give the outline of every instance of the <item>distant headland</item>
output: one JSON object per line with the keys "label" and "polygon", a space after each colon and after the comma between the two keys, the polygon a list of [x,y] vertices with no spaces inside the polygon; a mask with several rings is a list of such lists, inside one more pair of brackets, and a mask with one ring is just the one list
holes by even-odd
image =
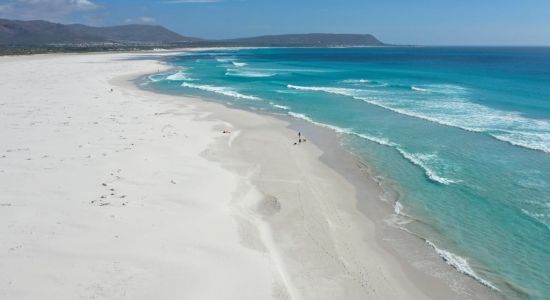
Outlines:
{"label": "distant headland", "polygon": [[42,20],[27,21],[0,19],[0,54],[22,54],[52,52],[76,52],[122,50],[144,50],[158,48],[202,47],[352,47],[385,46],[386,44],[370,34],[334,34],[322,33],[270,35],[243,38],[215,40],[184,36],[159,25],[125,25],[105,27],[95,27],[79,24],[63,24],[50,22]]}

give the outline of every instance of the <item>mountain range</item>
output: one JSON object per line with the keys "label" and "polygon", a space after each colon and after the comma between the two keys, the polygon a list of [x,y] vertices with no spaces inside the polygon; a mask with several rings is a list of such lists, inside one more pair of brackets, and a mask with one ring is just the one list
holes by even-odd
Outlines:
{"label": "mountain range", "polygon": [[125,25],[106,27],[95,27],[79,24],[71,24],[67,25],[40,20],[27,21],[0,19],[0,46],[23,46],[28,47],[50,45],[75,45],[84,44],[89,45],[105,43],[114,43],[122,45],[149,45],[153,44],[167,46],[215,46],[302,47],[356,46],[381,46],[386,45],[370,34],[325,34],[321,33],[307,34],[272,35],[244,38],[220,40],[209,40],[184,36],[158,25]]}
{"label": "mountain range", "polygon": [[73,44],[80,43],[111,42],[163,43],[186,42],[196,41],[197,39],[182,36],[161,26],[155,25],[126,25],[107,27],[94,27],[78,24],[65,25],[41,20],[31,21],[24,21],[0,19],[0,45],[41,45],[59,43]]}

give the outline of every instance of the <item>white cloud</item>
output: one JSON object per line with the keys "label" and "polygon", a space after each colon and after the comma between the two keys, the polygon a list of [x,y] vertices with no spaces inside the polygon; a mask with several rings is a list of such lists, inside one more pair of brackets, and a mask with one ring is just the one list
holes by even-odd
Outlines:
{"label": "white cloud", "polygon": [[97,8],[97,5],[92,2],[88,0],[69,0],[70,3],[74,5],[80,9],[93,9]]}
{"label": "white cloud", "polygon": [[165,1],[162,3],[173,4],[177,4],[194,3],[211,3],[222,2],[222,0],[168,0],[170,1]]}
{"label": "white cloud", "polygon": [[150,24],[156,24],[157,22],[157,20],[155,18],[147,16],[140,16],[142,17],[134,18],[129,18],[125,19],[125,23],[133,23]]}
{"label": "white cloud", "polygon": [[0,5],[0,14],[6,13],[10,11],[9,10],[12,8],[10,6],[6,4],[7,5]]}
{"label": "white cloud", "polygon": [[140,17],[139,20],[143,23],[156,23],[156,19],[152,17],[144,16]]}
{"label": "white cloud", "polygon": [[98,8],[99,6],[90,0],[7,0],[7,4],[0,5],[0,17],[15,19],[43,19],[56,20],[74,13],[94,10]]}

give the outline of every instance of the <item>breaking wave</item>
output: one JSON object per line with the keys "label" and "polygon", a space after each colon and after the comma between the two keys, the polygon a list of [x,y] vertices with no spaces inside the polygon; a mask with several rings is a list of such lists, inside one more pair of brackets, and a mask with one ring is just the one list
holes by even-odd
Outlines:
{"label": "breaking wave", "polygon": [[202,90],[205,91],[219,94],[227,96],[241,99],[254,100],[261,100],[261,99],[255,96],[241,94],[233,89],[228,87],[222,87],[207,85],[198,85],[184,82],[181,86],[184,87]]}
{"label": "breaking wave", "polygon": [[163,80],[165,75],[166,74],[152,74],[154,75],[150,75],[147,77],[150,81],[154,82],[158,82]]}
{"label": "breaking wave", "polygon": [[330,129],[338,133],[342,134],[346,134],[353,135],[378,144],[386,146],[394,147],[398,145],[384,138],[372,136],[367,134],[358,133],[348,128],[343,128],[336,126],[328,124],[315,121],[309,117],[304,114],[289,111],[288,114],[292,116],[309,122],[318,126]]}
{"label": "breaking wave", "polygon": [[422,88],[414,86],[411,86],[411,90],[419,92],[430,92],[432,91],[426,88]]}
{"label": "breaking wave", "polygon": [[353,131],[353,130],[315,121],[304,114],[290,111],[288,114],[294,117],[302,119],[319,126],[330,129],[338,133],[351,135],[385,146],[391,147],[401,154],[404,158],[422,169],[426,175],[427,178],[435,182],[446,185],[456,183],[459,181],[443,177],[430,167],[429,162],[437,160],[436,154],[412,154],[405,151],[397,144],[392,142],[387,139]]}
{"label": "breaking wave", "polygon": [[274,107],[277,108],[284,110],[290,110],[290,107],[288,106],[276,104],[271,102],[270,104]]}
{"label": "breaking wave", "polygon": [[247,65],[247,63],[232,61],[231,62],[232,64],[237,67],[243,67]]}
{"label": "breaking wave", "polygon": [[397,146],[397,151],[406,159],[415,165],[419,167],[424,170],[425,175],[431,180],[435,182],[447,185],[458,182],[452,179],[446,178],[437,174],[437,172],[430,167],[429,163],[437,158],[435,154],[413,154],[409,153],[398,147]]}
{"label": "breaking wave", "polygon": [[340,95],[353,97],[357,94],[355,93],[359,90],[346,88],[330,87],[317,87],[313,86],[309,87],[304,86],[288,85],[287,84],[287,88],[296,90],[307,91],[318,91],[323,92]]}
{"label": "breaking wave", "polygon": [[442,259],[448,264],[460,272],[473,278],[484,285],[500,292],[500,290],[490,282],[482,278],[478,275],[475,272],[471,267],[465,258],[459,256],[448,251],[439,248],[433,243],[426,239],[426,243],[431,246]]}
{"label": "breaking wave", "polygon": [[371,80],[363,79],[346,79],[348,80],[344,80],[341,82],[346,83],[358,84],[365,83],[371,83]]}
{"label": "breaking wave", "polygon": [[368,90],[332,87],[286,85],[290,89],[305,91],[315,91],[347,96],[391,111],[400,114],[428,121],[442,125],[458,128],[468,131],[485,133],[498,140],[506,142],[512,145],[540,151],[550,154],[550,120],[526,118],[518,113],[497,110],[464,100],[464,89],[458,86],[446,85],[437,85],[437,93],[446,93],[452,96],[441,99],[417,99],[411,100],[403,99],[387,101],[379,97],[371,97]]}
{"label": "breaking wave", "polygon": [[166,78],[167,80],[176,81],[191,81],[195,79],[190,78],[187,74],[182,71],[180,71],[176,73],[168,76]]}
{"label": "breaking wave", "polygon": [[229,68],[225,74],[226,76],[247,77],[255,78],[271,77],[277,75],[274,73],[270,73],[255,71],[256,70],[237,69]]}
{"label": "breaking wave", "polygon": [[215,57],[216,61],[224,63],[232,62],[235,59],[230,58],[226,58],[216,57],[216,59]]}

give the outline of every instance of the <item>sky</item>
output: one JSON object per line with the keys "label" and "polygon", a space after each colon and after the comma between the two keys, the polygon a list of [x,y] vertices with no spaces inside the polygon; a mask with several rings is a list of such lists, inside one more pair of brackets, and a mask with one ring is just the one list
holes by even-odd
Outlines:
{"label": "sky", "polygon": [[231,38],[270,34],[299,33],[370,33],[386,43],[394,44],[423,45],[550,45],[550,0],[353,0],[0,0],[0,18],[29,20],[40,19],[64,23],[80,23],[96,26],[105,26],[137,23],[162,25],[183,35],[213,39]]}

